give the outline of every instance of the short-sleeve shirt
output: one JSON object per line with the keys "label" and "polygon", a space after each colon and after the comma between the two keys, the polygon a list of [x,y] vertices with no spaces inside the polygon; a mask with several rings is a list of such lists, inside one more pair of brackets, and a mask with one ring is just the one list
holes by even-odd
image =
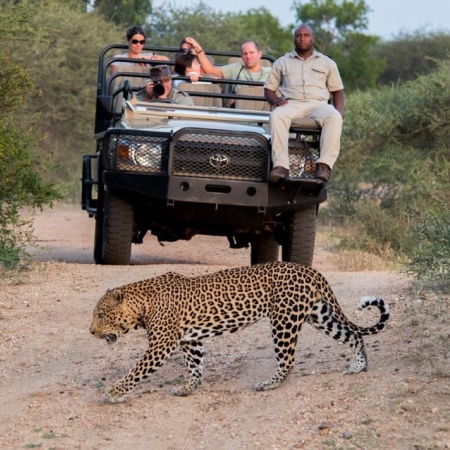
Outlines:
{"label": "short-sleeve shirt", "polygon": [[177,89],[173,88],[172,89],[168,97],[169,99],[173,101],[177,104],[189,106],[194,106],[194,103],[192,99],[189,95],[182,91],[178,91]]}
{"label": "short-sleeve shirt", "polygon": [[272,69],[269,67],[261,67],[261,70],[257,72],[252,72],[247,69],[242,63],[238,62],[232,64],[221,66],[222,73],[224,78],[229,79],[236,79],[248,81],[264,82]]}
{"label": "short-sleeve shirt", "polygon": [[298,56],[295,50],[290,53],[286,54],[275,61],[271,71],[265,82],[264,88],[268,89],[275,92],[279,91],[285,99],[305,102],[314,101],[322,101],[327,102],[330,98],[330,93],[341,90],[344,88],[336,63],[330,58],[314,50],[312,55],[306,60]]}

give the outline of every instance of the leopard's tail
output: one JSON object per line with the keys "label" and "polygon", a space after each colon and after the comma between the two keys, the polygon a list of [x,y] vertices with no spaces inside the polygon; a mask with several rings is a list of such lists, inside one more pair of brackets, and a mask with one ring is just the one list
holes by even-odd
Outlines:
{"label": "leopard's tail", "polygon": [[358,304],[358,309],[362,310],[364,308],[373,306],[378,308],[381,314],[380,318],[377,324],[371,327],[358,327],[359,331],[362,335],[366,335],[375,334],[382,330],[386,325],[389,319],[390,313],[390,309],[389,304],[384,301],[383,299],[375,297],[366,296],[366,297],[361,298]]}

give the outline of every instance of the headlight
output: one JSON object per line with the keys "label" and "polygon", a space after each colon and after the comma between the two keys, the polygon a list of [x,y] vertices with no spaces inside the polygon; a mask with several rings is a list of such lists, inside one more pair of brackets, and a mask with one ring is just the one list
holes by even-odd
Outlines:
{"label": "headlight", "polygon": [[134,143],[131,148],[131,158],[134,164],[145,167],[155,169],[161,169],[161,163],[163,146],[159,143]]}
{"label": "headlight", "polygon": [[103,159],[105,167],[115,170],[120,170],[146,172],[162,172],[167,170],[167,165],[169,137],[127,135],[111,135],[109,139],[108,149]]}

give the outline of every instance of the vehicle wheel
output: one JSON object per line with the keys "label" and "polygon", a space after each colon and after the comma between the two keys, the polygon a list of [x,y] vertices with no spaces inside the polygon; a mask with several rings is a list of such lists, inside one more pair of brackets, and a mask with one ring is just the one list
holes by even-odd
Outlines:
{"label": "vehicle wheel", "polygon": [[102,249],[103,245],[102,238],[103,222],[102,216],[99,216],[95,218],[95,223],[94,246],[94,260],[96,264],[103,264],[102,253],[103,253]]}
{"label": "vehicle wheel", "polygon": [[303,210],[297,211],[292,214],[289,219],[286,228],[286,232],[282,249],[282,261],[299,263],[308,266],[312,265],[315,243],[317,208],[313,205]]}
{"label": "vehicle wheel", "polygon": [[261,263],[278,261],[279,246],[272,235],[261,235],[253,240],[251,244],[251,265],[259,264]]}
{"label": "vehicle wheel", "polygon": [[133,228],[133,207],[126,202],[116,197],[107,191],[105,194],[105,200],[103,218],[102,222],[103,226],[102,231],[102,240],[101,264],[114,265],[126,265],[130,264]]}

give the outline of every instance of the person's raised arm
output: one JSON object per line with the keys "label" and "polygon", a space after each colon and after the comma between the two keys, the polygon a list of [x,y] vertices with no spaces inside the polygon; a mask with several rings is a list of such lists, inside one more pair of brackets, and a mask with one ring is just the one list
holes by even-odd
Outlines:
{"label": "person's raised arm", "polygon": [[206,55],[204,51],[198,42],[194,38],[187,37],[185,40],[195,52],[203,69],[206,74],[212,74],[219,78],[223,78],[223,74],[221,68],[213,65]]}

